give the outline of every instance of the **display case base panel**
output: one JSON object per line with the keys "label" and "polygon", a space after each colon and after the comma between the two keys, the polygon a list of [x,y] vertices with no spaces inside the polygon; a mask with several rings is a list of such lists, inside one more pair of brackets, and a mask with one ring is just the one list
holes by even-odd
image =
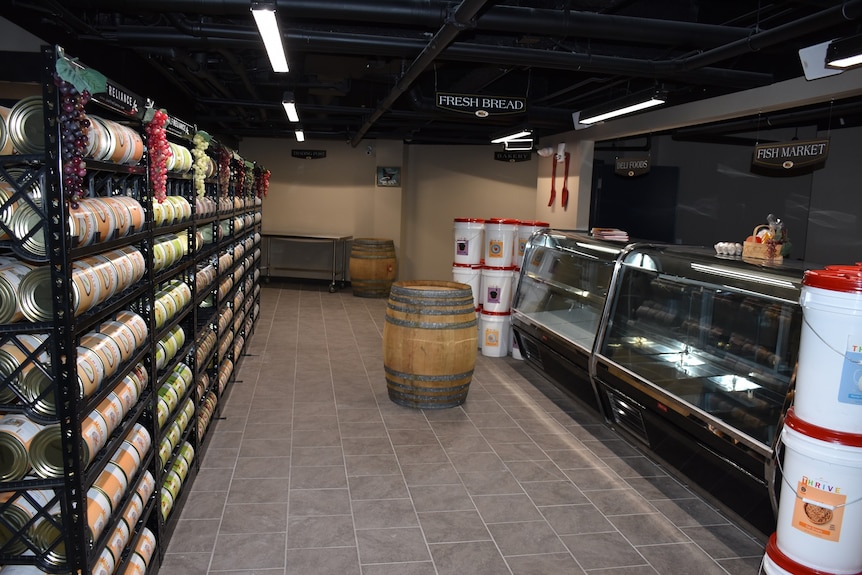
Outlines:
{"label": "display case base panel", "polygon": [[601,384],[601,396],[606,409],[611,414],[610,421],[616,430],[643,443],[651,453],[693,484],[693,488],[728,513],[754,528],[763,539],[775,530],[775,518],[766,483],[756,478],[706,445],[672,424],[660,414],[654,413],[636,401],[614,389]]}
{"label": "display case base panel", "polygon": [[515,333],[521,352],[528,364],[539,371],[546,377],[597,411],[599,410],[598,401],[587,370],[587,357],[573,348],[569,353],[567,357],[552,349],[546,344],[531,336],[516,329]]}

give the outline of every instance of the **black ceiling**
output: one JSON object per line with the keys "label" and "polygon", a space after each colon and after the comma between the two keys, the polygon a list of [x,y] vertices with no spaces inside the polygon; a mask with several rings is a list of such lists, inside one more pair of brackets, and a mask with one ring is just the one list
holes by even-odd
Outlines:
{"label": "black ceiling", "polygon": [[[491,136],[513,125],[530,125],[539,137],[572,130],[572,112],[657,84],[668,89],[670,105],[765,85],[803,75],[798,49],[861,31],[862,1],[640,0],[375,0],[371,1],[281,0],[275,2],[291,69],[288,74],[273,74],[250,12],[251,0],[4,0],[0,14],[49,43],[61,44],[69,53],[133,91],[154,99],[159,106],[224,138],[294,137],[280,104],[285,91],[294,92],[307,137],[347,141],[355,145],[364,139],[395,139],[418,143],[487,143]],[[435,109],[436,92],[526,97],[526,115],[482,118]],[[811,122],[823,121],[824,114],[814,113]]]}

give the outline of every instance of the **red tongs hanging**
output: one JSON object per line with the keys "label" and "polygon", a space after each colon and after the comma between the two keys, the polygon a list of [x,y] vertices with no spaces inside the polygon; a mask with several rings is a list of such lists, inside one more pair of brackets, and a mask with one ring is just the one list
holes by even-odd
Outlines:
{"label": "red tongs hanging", "polygon": [[558,162],[557,157],[557,153],[553,154],[552,175],[552,180],[551,184],[550,197],[548,205],[550,208],[554,203],[556,195],[555,184],[557,164]]}
{"label": "red tongs hanging", "polygon": [[567,210],[567,206],[569,197],[569,192],[567,188],[568,176],[569,172],[570,156],[570,152],[565,152],[564,182],[563,185],[561,199],[561,205],[564,210]]}

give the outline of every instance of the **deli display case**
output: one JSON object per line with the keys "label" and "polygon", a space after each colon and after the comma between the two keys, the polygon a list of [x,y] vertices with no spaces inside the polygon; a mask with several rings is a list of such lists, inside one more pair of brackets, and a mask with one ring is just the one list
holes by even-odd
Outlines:
{"label": "deli display case", "polygon": [[[773,453],[790,399],[802,324],[802,311],[799,302],[804,266],[768,266],[736,257],[720,256],[707,249],[667,245],[598,242],[585,235],[549,231],[535,235],[525,251],[525,263],[513,306],[513,328],[527,362],[598,409],[610,425],[672,467],[716,501],[765,534],[774,529],[776,477]],[[577,271],[565,267],[562,275],[556,271],[564,261],[581,269]]]}

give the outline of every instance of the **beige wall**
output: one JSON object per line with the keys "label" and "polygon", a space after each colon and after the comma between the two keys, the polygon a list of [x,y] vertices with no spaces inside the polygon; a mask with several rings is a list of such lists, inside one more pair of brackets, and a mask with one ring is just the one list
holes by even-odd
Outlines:
{"label": "beige wall", "polygon": [[[572,158],[569,176],[570,201],[568,211],[563,211],[559,204],[563,180],[563,163],[559,164],[557,172],[557,201],[552,209],[547,207],[552,159],[533,155],[531,161],[511,163],[494,161],[495,146],[407,146],[395,141],[366,141],[354,149],[346,143],[326,141],[297,143],[289,139],[249,139],[242,142],[240,152],[243,157],[259,162],[272,171],[269,193],[263,204],[263,233],[287,233],[309,235],[351,235],[355,237],[385,237],[395,240],[399,264],[399,279],[451,279],[453,258],[453,219],[457,217],[540,219],[562,228],[584,227],[577,219],[588,217],[588,195],[578,191],[582,184],[578,177],[584,154],[576,143],[567,146]],[[402,166],[402,188],[376,187],[376,166]],[[327,150],[326,159],[304,160],[291,158],[291,149]]]}

